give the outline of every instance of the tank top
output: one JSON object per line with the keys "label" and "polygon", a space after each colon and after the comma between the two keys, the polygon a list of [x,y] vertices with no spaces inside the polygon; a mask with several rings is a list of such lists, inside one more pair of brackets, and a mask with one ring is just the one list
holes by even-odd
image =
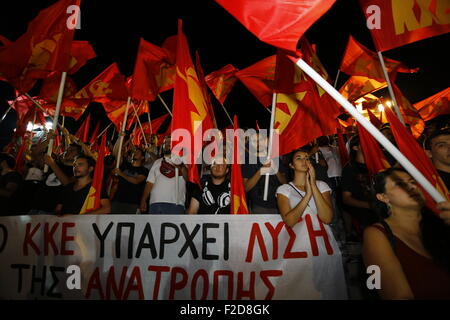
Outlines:
{"label": "tank top", "polygon": [[[421,300],[430,299],[450,299],[450,273],[444,268],[431,259],[423,256],[412,249],[400,239],[394,235],[395,243],[394,251],[401,265],[415,299]],[[387,230],[379,225],[372,225],[380,230],[389,238]]]}

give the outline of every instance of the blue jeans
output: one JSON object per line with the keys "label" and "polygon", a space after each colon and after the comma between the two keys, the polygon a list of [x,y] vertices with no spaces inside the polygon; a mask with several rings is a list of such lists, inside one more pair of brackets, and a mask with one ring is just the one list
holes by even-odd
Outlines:
{"label": "blue jeans", "polygon": [[149,213],[152,214],[184,214],[185,210],[184,206],[180,205],[177,205],[173,203],[154,203],[150,205],[149,209]]}

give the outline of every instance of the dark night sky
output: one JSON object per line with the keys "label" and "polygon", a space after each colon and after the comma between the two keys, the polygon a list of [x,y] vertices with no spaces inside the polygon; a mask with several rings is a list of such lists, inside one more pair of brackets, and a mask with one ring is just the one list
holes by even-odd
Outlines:
{"label": "dark night sky", "polygon": [[[275,48],[261,42],[228,13],[212,0],[182,0],[178,1],[166,0],[139,1],[131,0],[118,2],[98,0],[83,0],[81,8],[81,30],[76,30],[75,40],[88,40],[93,46],[98,57],[90,61],[73,77],[80,89],[113,62],[117,62],[122,73],[127,76],[132,74],[140,36],[159,47],[166,38],[177,33],[177,18],[183,19],[183,29],[188,39],[193,58],[197,49],[206,75],[230,63],[239,69],[245,68],[259,60],[276,53]],[[411,67],[420,67],[419,74],[398,75],[397,83],[405,95],[413,104],[442,90],[449,86],[448,75],[449,69],[448,50],[449,34],[424,40],[383,53],[388,57],[399,60]],[[311,43],[316,43],[318,56],[331,76],[334,80],[349,34],[374,51],[373,43],[357,0],[337,0],[334,6],[318,21],[310,28],[306,34]],[[28,23],[36,16],[39,11],[55,2],[55,0],[38,1],[16,0],[0,2],[0,34],[13,41],[26,31]],[[269,115],[257,100],[238,82],[225,103],[231,115],[237,114],[241,127],[254,127],[256,118],[262,127],[267,127],[269,120]],[[5,99],[12,99],[12,89],[3,82],[0,86],[0,115],[6,110]],[[87,109],[101,120],[104,128],[109,122],[100,105],[92,105]],[[218,103],[212,98],[220,128],[229,124]],[[0,134],[4,135],[7,127],[15,126],[13,121],[15,117],[12,112],[0,127]],[[165,113],[162,105],[157,101],[151,103],[153,117]],[[170,105],[173,91],[168,91],[162,95]],[[73,131],[80,124],[68,120],[69,130]],[[347,77],[343,76],[337,85],[342,85]]]}

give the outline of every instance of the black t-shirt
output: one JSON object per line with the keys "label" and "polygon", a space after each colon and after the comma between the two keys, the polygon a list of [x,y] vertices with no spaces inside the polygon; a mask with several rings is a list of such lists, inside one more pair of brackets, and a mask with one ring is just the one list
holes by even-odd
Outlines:
{"label": "black t-shirt", "polygon": [[[351,192],[353,198],[370,203],[371,199],[370,190],[370,178],[368,170],[365,164],[359,163],[355,161],[351,161],[343,168],[341,186],[343,191]],[[346,210],[364,227],[377,221],[377,216],[372,210],[368,209],[344,205],[344,209]]]}
{"label": "black t-shirt", "polygon": [[[134,184],[129,182],[122,177],[119,177],[119,181],[117,191],[114,197],[113,201],[135,204],[139,204],[141,199],[142,194],[145,187],[146,182],[145,178],[140,184]],[[126,175],[132,177],[136,177],[140,175],[147,177],[149,172],[150,171],[143,166],[135,167],[128,163],[127,163],[121,167],[122,172]]]}
{"label": "black t-shirt", "polygon": [[22,183],[22,177],[17,171],[13,171],[0,176],[0,188],[5,189],[8,184],[11,183],[17,185],[16,191],[9,197],[0,196],[0,216],[7,216],[17,212],[18,198],[17,199],[18,194],[17,193]]}
{"label": "black t-shirt", "polygon": [[218,185],[213,184],[211,178],[208,178],[203,185],[202,190],[198,189],[194,191],[193,196],[199,203],[199,209],[198,214],[230,214],[230,182],[227,178],[222,184]]}
{"label": "black t-shirt", "polygon": [[436,169],[438,173],[442,179],[446,186],[449,191],[450,191],[450,173],[446,172]]}
{"label": "black t-shirt", "polygon": [[352,193],[352,197],[358,200],[363,201],[370,201],[370,178],[368,170],[366,165],[355,161],[351,161],[343,168],[342,175],[342,181],[341,183],[342,191],[347,191]]}
{"label": "black t-shirt", "polygon": [[[272,174],[274,175],[269,175],[269,182],[267,202],[263,200],[264,195],[265,179],[265,175],[262,175],[255,186],[247,193],[248,199],[252,204],[260,207],[269,208],[277,208],[276,192],[277,188],[281,185],[276,174]],[[249,179],[254,176],[257,172],[263,166],[258,159],[258,164],[243,164],[241,168],[242,168],[242,177],[245,179]],[[282,163],[281,158],[279,164],[279,171],[286,174],[286,169]]]}
{"label": "black t-shirt", "polygon": [[[60,194],[59,199],[57,202],[58,204],[62,204],[61,214],[79,214],[88,195],[91,184],[87,184],[86,186],[79,190],[75,192],[74,187],[75,183],[70,183],[64,187]],[[108,199],[108,196],[106,192],[105,188],[102,188],[101,199]]]}
{"label": "black t-shirt", "polygon": [[[54,212],[58,201],[59,196],[63,189],[64,189],[64,185],[61,184],[56,186],[46,184],[47,178],[54,172],[50,171],[49,173],[40,184],[36,191],[32,200],[31,209],[41,210],[49,212]],[[68,166],[61,163],[58,163],[59,168],[69,177],[73,177],[73,165]]]}

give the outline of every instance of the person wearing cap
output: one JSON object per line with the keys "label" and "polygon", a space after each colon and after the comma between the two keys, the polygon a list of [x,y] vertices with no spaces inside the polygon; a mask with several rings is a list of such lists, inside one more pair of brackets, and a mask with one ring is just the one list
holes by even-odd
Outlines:
{"label": "person wearing cap", "polygon": [[438,173],[444,182],[448,190],[450,190],[450,128],[443,128],[432,132],[431,132],[424,142],[424,148],[427,155],[430,158]]}

